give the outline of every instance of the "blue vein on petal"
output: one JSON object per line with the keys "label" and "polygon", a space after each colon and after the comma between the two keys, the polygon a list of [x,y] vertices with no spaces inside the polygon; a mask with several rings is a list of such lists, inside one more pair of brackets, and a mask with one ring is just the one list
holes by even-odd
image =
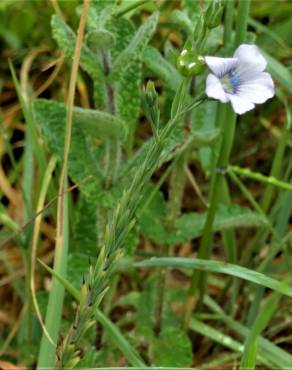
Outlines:
{"label": "blue vein on petal", "polygon": [[220,81],[225,92],[230,93],[235,93],[237,88],[239,84],[239,78],[235,75],[233,71],[231,71],[228,73],[220,79]]}

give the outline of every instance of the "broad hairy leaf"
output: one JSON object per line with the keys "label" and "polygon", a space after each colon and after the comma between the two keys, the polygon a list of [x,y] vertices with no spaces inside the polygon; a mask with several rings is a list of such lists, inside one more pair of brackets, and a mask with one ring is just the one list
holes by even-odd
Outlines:
{"label": "broad hairy leaf", "polygon": [[[156,335],[155,331],[155,327],[157,319],[158,285],[158,274],[151,274],[144,285],[143,290],[140,294],[138,299],[137,308],[137,314],[136,318],[137,326],[137,331],[144,336],[151,342]],[[174,312],[173,313],[172,304],[174,301],[178,301],[177,297],[180,297],[177,290],[175,290],[171,287],[167,287],[169,288],[165,291],[164,302],[164,308],[162,313],[161,322],[161,328],[164,329],[171,327],[180,329],[180,320]]]}
{"label": "broad hairy leaf", "polygon": [[[73,122],[71,141],[71,147],[68,160],[68,172],[73,181],[80,184],[80,190],[92,198],[98,199],[101,195],[103,175],[100,168],[101,160],[103,153],[99,144],[93,139],[87,135],[81,127]],[[66,120],[66,109],[65,105],[57,102],[39,99],[41,100],[36,100],[33,107],[36,121],[40,128],[51,152],[55,154],[60,161],[62,160],[64,147]]]}
{"label": "broad hairy leaf", "polygon": [[[73,30],[58,16],[54,15],[51,21],[53,36],[56,41],[61,49],[65,52],[66,57],[71,61],[74,53],[75,44],[76,40],[76,36]],[[82,69],[83,69],[94,79],[100,79],[103,75],[101,68],[96,57],[92,51],[91,51],[84,42],[81,51],[80,64]]]}
{"label": "broad hairy leaf", "polygon": [[[124,123],[120,119],[115,116],[105,112],[99,110],[93,109],[86,109],[78,107],[73,107],[73,124],[78,126],[84,133],[89,135],[93,137],[98,140],[109,139],[123,139],[126,134],[126,129]],[[36,103],[37,109],[48,109],[49,112],[54,111],[66,111],[65,104],[50,100],[38,99]]]}
{"label": "broad hairy leaf", "polygon": [[189,337],[186,332],[179,328],[168,327],[163,329],[159,334],[159,336],[155,338],[151,344],[152,349],[153,353],[153,364],[160,366],[171,366],[180,367],[189,366],[192,362],[192,345]]}
{"label": "broad hairy leaf", "polygon": [[73,111],[73,118],[74,124],[78,125],[84,132],[92,136],[97,139],[124,139],[126,135],[126,128],[123,122],[118,118],[108,113],[97,110],[90,109],[86,109],[75,107]]}
{"label": "broad hairy leaf", "polygon": [[143,53],[145,48],[152,36],[156,28],[158,20],[158,11],[152,14],[138,30],[135,35],[126,49],[121,52],[117,58],[112,66],[110,77],[112,81],[118,79],[122,73],[129,65],[129,63],[139,55]]}
{"label": "broad hairy leaf", "polygon": [[97,213],[98,209],[96,202],[89,201],[86,197],[81,194],[76,207],[74,216],[72,245],[71,247],[74,252],[85,254],[94,258],[96,258],[98,247],[97,223],[98,217]]}
{"label": "broad hairy leaf", "polygon": [[[136,341],[139,340],[141,334],[148,340],[150,348],[151,364],[159,366],[187,366],[191,364],[192,360],[192,348],[190,340],[187,334],[181,329],[181,319],[173,310],[174,305],[184,301],[186,292],[184,290],[169,286],[164,290],[163,305],[160,321],[160,330],[158,334],[156,328],[158,315],[157,311],[160,297],[159,292],[159,273],[157,274],[151,274],[138,298],[136,322],[138,334]],[[174,347],[177,349],[173,352]]]}
{"label": "broad hairy leaf", "polygon": [[[104,106],[105,98],[105,90],[104,75],[100,60],[94,52],[88,48],[88,47],[84,42],[81,50],[80,65],[83,70],[87,72],[93,81],[94,87],[94,97],[98,105],[102,107]],[[64,52],[69,62],[71,63],[74,51],[76,41],[76,37],[74,32],[58,15],[53,15],[51,22],[53,36],[59,46]]]}
{"label": "broad hairy leaf", "polygon": [[91,0],[91,4],[90,4],[92,9],[93,9],[98,13],[105,9],[108,11],[110,8],[110,10],[114,8],[116,6],[117,0]]}
{"label": "broad hairy leaf", "polygon": [[[133,57],[126,69],[120,74],[120,78],[115,82],[116,96],[116,103],[117,113],[126,124],[127,125],[128,137],[127,144],[128,148],[132,147],[132,144],[135,127],[140,111],[140,96],[141,74],[141,54],[133,55]],[[118,59],[120,55],[129,45],[134,36],[134,28],[132,24],[128,19],[122,18],[118,18],[111,22],[110,29],[116,36],[116,44],[111,50],[111,54],[114,61],[113,64]]]}
{"label": "broad hairy leaf", "polygon": [[[166,244],[171,245],[180,244],[201,236],[203,231],[206,219],[206,212],[202,213],[186,213],[181,215],[176,221],[173,231],[166,229],[164,224],[165,222],[167,209],[165,201],[162,194],[157,192],[150,203],[139,217],[139,222],[142,232],[153,241],[160,245]],[[265,218],[247,208],[245,208],[235,205],[230,205],[230,206],[221,204],[218,208],[213,226],[213,231],[215,232],[227,229],[241,227],[261,227],[266,225]]]}

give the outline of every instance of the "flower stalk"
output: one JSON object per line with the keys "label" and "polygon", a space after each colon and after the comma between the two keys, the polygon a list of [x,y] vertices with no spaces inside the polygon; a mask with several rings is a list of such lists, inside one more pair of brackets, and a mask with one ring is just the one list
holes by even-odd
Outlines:
{"label": "flower stalk", "polygon": [[[210,206],[207,213],[207,217],[204,228],[203,235],[200,241],[198,254],[198,258],[209,259],[211,255],[212,249],[211,245],[212,241],[212,229],[220,196],[220,191],[224,186],[225,179],[222,172],[215,170],[217,169],[224,168],[228,165],[230,153],[232,148],[236,121],[236,116],[229,105],[225,109],[223,108],[221,112],[222,116],[222,129],[223,137],[220,145],[219,156],[216,164],[211,182],[211,186],[209,196],[209,202]],[[192,276],[190,286],[188,292],[188,297],[186,301],[183,322],[183,327],[188,328],[192,313],[197,304],[202,302],[207,282],[207,274],[199,270],[195,270]],[[241,21],[237,23],[235,46],[245,41],[249,6],[249,0],[240,0],[236,19]],[[228,22],[230,21],[228,17]]]}

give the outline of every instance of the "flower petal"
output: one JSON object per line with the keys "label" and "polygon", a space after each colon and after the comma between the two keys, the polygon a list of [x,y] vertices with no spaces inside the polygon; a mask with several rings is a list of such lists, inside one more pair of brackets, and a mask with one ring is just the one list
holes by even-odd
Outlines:
{"label": "flower petal", "polygon": [[235,113],[240,114],[240,115],[254,108],[255,106],[254,104],[247,99],[243,97],[241,97],[235,94],[226,94],[230,100],[233,109]]}
{"label": "flower petal", "polygon": [[214,57],[206,56],[204,59],[206,63],[211,70],[217,77],[221,78],[235,68],[237,64],[237,59],[235,58],[226,58]]}
{"label": "flower petal", "polygon": [[267,63],[265,59],[261,53],[259,48],[255,45],[241,44],[236,50],[233,57],[239,59],[235,70],[235,74],[243,81],[248,79],[253,76],[257,75],[259,73],[264,71],[267,65]]}
{"label": "flower petal", "polygon": [[247,99],[253,103],[260,104],[264,103],[267,100],[273,97],[275,93],[274,83],[269,73],[263,72],[256,77],[248,81],[244,82],[238,86],[236,93],[239,96]]}
{"label": "flower petal", "polygon": [[206,85],[206,89],[205,91],[208,97],[216,99],[223,103],[225,103],[229,101],[229,100],[221,84],[219,78],[212,74],[207,75]]}

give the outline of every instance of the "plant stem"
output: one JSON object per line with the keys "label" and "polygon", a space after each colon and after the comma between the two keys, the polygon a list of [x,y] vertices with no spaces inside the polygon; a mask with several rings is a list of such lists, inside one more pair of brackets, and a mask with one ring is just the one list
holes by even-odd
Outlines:
{"label": "plant stem", "polygon": [[234,9],[234,1],[232,0],[230,0],[226,2],[225,9],[224,31],[224,37],[223,35],[225,45],[231,41],[232,31],[233,27]]}
{"label": "plant stem", "polygon": [[[244,177],[245,177],[264,183],[268,184],[269,186],[272,185],[281,189],[285,190],[292,191],[292,185],[289,183],[279,180],[273,176],[266,176],[260,173],[251,171],[249,168],[242,168],[238,166],[230,166],[230,169],[235,173]],[[263,204],[266,205],[266,202]],[[265,209],[262,210],[266,211]]]}
{"label": "plant stem", "polygon": [[[225,180],[223,176],[224,172],[219,171],[228,165],[230,153],[232,148],[236,121],[236,116],[230,106],[219,108],[219,116],[221,116],[222,127],[221,125],[223,137],[220,145],[219,156],[211,182],[209,201],[210,206],[208,210],[202,238],[201,237],[198,253],[198,258],[209,259],[211,255],[212,231],[213,224],[215,217],[220,196],[225,185]],[[202,302],[207,282],[207,275],[203,271],[195,270],[192,276],[185,308],[183,323],[184,328],[188,328],[192,312],[199,298],[201,303]],[[235,44],[236,47],[245,40],[249,6],[249,0],[240,0],[238,8]],[[226,9],[230,12],[230,7]],[[226,109],[225,115],[224,113],[224,109]],[[227,22],[230,22],[229,17]]]}
{"label": "plant stem", "polygon": [[241,43],[245,41],[247,32],[248,21],[248,17],[250,4],[250,0],[239,0],[238,3],[238,7],[237,16],[236,21],[237,19],[236,26],[235,43],[235,47],[239,46]]}
{"label": "plant stem", "polygon": [[[249,0],[240,0],[238,6],[238,12],[239,16],[237,18],[236,31],[235,46],[237,46],[245,40],[246,35],[248,11],[249,9]],[[235,233],[234,230],[227,230],[222,232],[224,250],[229,262],[236,263],[237,259],[237,253]],[[227,1],[224,28],[224,46],[231,42],[234,8],[234,1]],[[236,302],[239,289],[239,281],[235,279],[232,283],[232,291],[231,298],[228,304],[231,310],[234,312],[236,307],[235,301]],[[225,179],[223,179],[219,196],[222,203],[230,204],[230,198],[228,185]],[[236,119],[233,111],[229,117],[224,118],[227,120],[230,119],[230,126],[235,123]],[[219,119],[220,127],[223,127],[222,123]],[[219,109],[225,109],[222,105]]]}

